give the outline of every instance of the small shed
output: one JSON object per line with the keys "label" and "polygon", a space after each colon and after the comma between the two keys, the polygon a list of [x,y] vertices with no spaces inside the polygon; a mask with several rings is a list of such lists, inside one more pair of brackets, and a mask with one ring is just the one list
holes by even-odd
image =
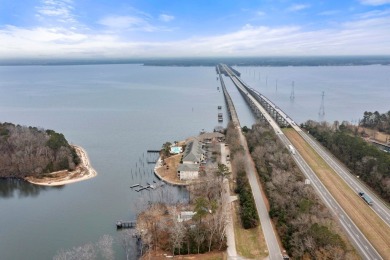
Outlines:
{"label": "small shed", "polygon": [[180,222],[191,220],[196,213],[197,212],[189,211],[184,211],[180,212],[180,213],[177,218],[179,223]]}

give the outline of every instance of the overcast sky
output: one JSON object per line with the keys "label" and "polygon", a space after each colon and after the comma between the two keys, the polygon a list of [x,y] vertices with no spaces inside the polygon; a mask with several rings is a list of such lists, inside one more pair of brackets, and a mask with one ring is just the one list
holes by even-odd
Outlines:
{"label": "overcast sky", "polygon": [[0,58],[56,58],[60,57],[81,58],[97,57],[103,58],[176,57],[239,56],[328,55],[390,55],[390,0],[318,0],[314,1],[274,0],[251,1],[247,0],[77,0],[0,0]]}

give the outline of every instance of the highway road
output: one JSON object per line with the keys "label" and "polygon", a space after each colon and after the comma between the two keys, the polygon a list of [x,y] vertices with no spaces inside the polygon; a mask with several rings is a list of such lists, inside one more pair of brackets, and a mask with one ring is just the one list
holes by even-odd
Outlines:
{"label": "highway road", "polygon": [[376,196],[371,190],[358,180],[358,178],[354,175],[340,162],[325,148],[305,132],[301,130],[300,134],[310,145],[325,161],[343,180],[347,183],[349,187],[357,193],[359,192],[363,192],[370,196],[373,202],[372,206],[366,206],[375,212],[389,227],[390,225],[390,210],[381,199]]}
{"label": "highway road", "polygon": [[[314,188],[328,207],[338,218],[340,223],[347,233],[351,239],[351,241],[362,255],[364,259],[383,259],[380,255],[365,237],[360,230],[348,216],[322,183],[314,172],[299,153],[298,151],[295,151],[295,155],[292,154],[293,159],[304,174]],[[288,145],[292,145],[291,143],[284,134],[279,134],[278,136],[283,143],[288,147]]]}
{"label": "highway road", "polygon": [[[267,258],[271,260],[282,259],[282,253],[278,243],[277,236],[275,232],[265,203],[265,199],[261,190],[261,186],[257,181],[257,172],[254,165],[252,158],[249,152],[246,140],[241,131],[241,128],[237,117],[232,117],[234,125],[235,125],[239,134],[241,144],[244,150],[245,169],[255,202],[256,207],[260,220],[263,233],[267,245],[269,256]],[[231,103],[229,109],[234,109]],[[235,111],[231,111],[231,114],[236,114]],[[227,91],[226,89],[223,91]]]}
{"label": "highway road", "polygon": [[[359,229],[349,217],[318,178],[314,172],[299,153],[297,150],[295,154],[291,154],[294,160],[319,195],[324,202],[333,213],[338,218],[341,225],[345,230],[351,239],[352,242],[358,250],[364,259],[383,259]],[[261,112],[269,123],[279,138],[285,145],[287,147],[292,144],[284,134],[276,122],[252,95],[246,90],[241,82],[231,73],[229,69],[225,65],[225,69],[230,75],[230,77],[238,89],[239,88]],[[290,118],[286,118],[288,120],[292,121]],[[300,128],[299,132],[303,132]],[[296,126],[294,122],[293,126]]]}
{"label": "highway road", "polygon": [[261,225],[263,232],[269,252],[269,259],[282,259],[281,249],[280,249],[276,235],[273,227],[271,221],[263,196],[263,194],[260,188],[260,185],[257,181],[257,172],[255,168],[254,163],[250,154],[248,148],[245,138],[239,128],[240,142],[245,151],[245,158],[244,156],[245,164],[245,168],[252,191],[256,206],[258,210],[259,217],[261,222]]}
{"label": "highway road", "polygon": [[319,143],[304,131],[283,111],[273,103],[264,96],[252,89],[256,94],[260,96],[265,100],[289,123],[324,160],[345,182],[358,196],[358,192],[363,192],[369,196],[373,200],[373,204],[371,207],[367,205],[367,207],[374,211],[389,227],[390,225],[390,209],[382,199],[376,196],[374,192],[354,175],[336,158],[325,148]]}
{"label": "highway road", "polygon": [[[390,209],[383,200],[376,195],[371,189],[358,179],[356,175],[352,174],[346,167],[325,148],[319,143],[304,131],[283,111],[271,101],[264,96],[262,94],[251,88],[251,90],[261,97],[281,115],[309,144],[324,160],[345,182],[358,196],[358,192],[363,192],[369,196],[372,200],[373,204],[371,207],[367,205],[373,211],[390,227]],[[245,83],[238,79],[237,81],[249,88]]]}

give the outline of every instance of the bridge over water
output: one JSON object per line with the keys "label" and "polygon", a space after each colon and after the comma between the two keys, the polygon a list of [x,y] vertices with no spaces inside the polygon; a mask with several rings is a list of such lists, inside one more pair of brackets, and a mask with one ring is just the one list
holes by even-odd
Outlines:
{"label": "bridge over water", "polygon": [[[299,133],[302,137],[326,162],[345,182],[351,189],[365,192],[374,198],[374,206],[372,210],[381,217],[383,221],[389,225],[390,217],[389,208],[366,187],[361,183],[353,178],[353,175],[349,172],[319,144],[297,126],[295,122],[283,111],[272,102],[260,93],[250,87],[244,82],[226,65],[220,64],[217,69],[228,76],[246,100],[254,112],[260,119],[269,123],[279,138],[286,147],[293,145],[281,130],[280,127],[291,127]],[[298,151],[291,155],[297,165],[308,179],[321,198],[330,210],[339,218],[339,222],[349,236],[351,240],[363,257],[367,259],[383,259],[377,251],[334,198],[320,180]]]}
{"label": "bridge over water", "polygon": [[268,121],[267,120],[264,115],[258,107],[252,100],[249,95],[250,94],[256,99],[272,118],[277,122],[280,127],[286,127],[295,124],[292,120],[288,120],[289,118],[285,112],[283,111],[271,101],[260,93],[249,86],[244,82],[241,79],[231,68],[226,65],[219,64],[217,67],[219,71],[223,74],[230,77],[242,95],[247,101],[253,111],[260,120]]}

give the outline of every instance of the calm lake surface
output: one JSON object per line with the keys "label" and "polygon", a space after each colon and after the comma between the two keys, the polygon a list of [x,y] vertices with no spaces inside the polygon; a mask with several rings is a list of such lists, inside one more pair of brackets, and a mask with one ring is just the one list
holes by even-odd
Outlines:
{"label": "calm lake surface", "polygon": [[[116,238],[117,234],[114,224],[118,219],[129,220],[134,219],[138,210],[150,200],[167,199],[172,201],[185,200],[188,196],[184,189],[167,186],[155,191],[137,193],[129,188],[132,184],[158,181],[152,173],[153,165],[146,162],[149,158],[145,150],[159,149],[164,142],[184,139],[197,134],[203,129],[210,131],[217,125],[217,105],[225,106],[214,67],[150,67],[138,65],[86,65],[82,66],[0,66],[0,122],[11,122],[17,124],[53,129],[64,134],[69,142],[80,145],[86,149],[98,176],[90,180],[56,188],[42,187],[15,180],[0,180],[0,259],[50,259],[60,250],[95,242],[106,233]],[[297,122],[301,123],[308,119],[317,119],[321,101],[321,92],[325,90],[325,120],[340,120],[357,121],[365,110],[377,110],[383,112],[390,110],[390,66],[385,66],[340,67],[237,67],[245,81],[268,97],[284,110]],[[251,125],[256,121],[230,80],[224,79],[235,104],[242,125]],[[116,259],[123,259],[124,255],[119,244],[115,244]],[[292,80],[295,86],[295,101],[290,100]]]}

